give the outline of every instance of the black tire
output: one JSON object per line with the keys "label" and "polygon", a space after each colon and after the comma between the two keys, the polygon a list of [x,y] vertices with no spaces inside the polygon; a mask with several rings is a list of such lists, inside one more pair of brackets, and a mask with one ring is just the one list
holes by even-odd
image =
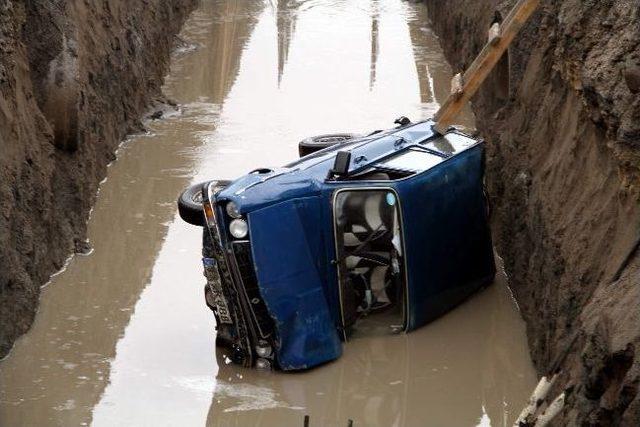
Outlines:
{"label": "black tire", "polygon": [[184,221],[190,224],[198,226],[204,226],[205,221],[202,204],[202,189],[205,183],[199,183],[189,187],[181,193],[177,201],[179,214]]}
{"label": "black tire", "polygon": [[[177,201],[179,214],[184,221],[190,224],[198,226],[205,226],[205,221],[202,203],[202,189],[211,181],[196,184],[189,187],[181,193]],[[217,181],[217,191],[218,191],[229,185],[230,181],[221,181]]]}
{"label": "black tire", "polygon": [[351,133],[335,133],[333,134],[327,134],[310,137],[300,141],[298,145],[300,158],[302,157],[318,151],[359,137],[359,135]]}

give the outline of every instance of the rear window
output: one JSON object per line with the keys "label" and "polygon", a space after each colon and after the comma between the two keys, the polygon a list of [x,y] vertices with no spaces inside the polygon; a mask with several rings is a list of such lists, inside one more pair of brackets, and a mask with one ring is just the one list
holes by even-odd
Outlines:
{"label": "rear window", "polygon": [[442,162],[444,158],[425,151],[412,150],[408,150],[385,161],[379,163],[379,166],[387,169],[391,169],[411,172],[415,173],[419,173],[428,169]]}
{"label": "rear window", "polygon": [[442,154],[448,157],[456,154],[476,144],[478,141],[470,137],[457,133],[453,132],[424,144],[424,147]]}

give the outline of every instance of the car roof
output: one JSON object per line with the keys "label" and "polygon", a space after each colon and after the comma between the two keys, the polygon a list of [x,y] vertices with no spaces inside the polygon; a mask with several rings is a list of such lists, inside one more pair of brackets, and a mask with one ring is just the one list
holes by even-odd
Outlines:
{"label": "car roof", "polygon": [[276,203],[294,198],[311,196],[321,194],[328,173],[331,169],[337,152],[347,150],[351,152],[349,174],[355,174],[371,167],[403,150],[418,146],[423,150],[430,151],[446,159],[454,156],[480,142],[458,131],[447,132],[444,138],[435,139],[434,136],[440,136],[433,129],[433,121],[428,120],[370,135],[311,154],[282,167],[258,169],[237,179],[217,195],[217,200],[233,200],[242,214]]}

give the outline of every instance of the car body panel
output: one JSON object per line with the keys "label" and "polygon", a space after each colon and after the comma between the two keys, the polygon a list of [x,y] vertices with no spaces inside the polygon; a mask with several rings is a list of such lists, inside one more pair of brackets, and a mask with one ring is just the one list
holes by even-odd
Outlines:
{"label": "car body panel", "polygon": [[342,352],[341,342],[332,316],[330,312],[325,292],[326,274],[324,267],[329,261],[326,256],[327,245],[321,232],[323,212],[319,197],[306,197],[291,200],[254,211],[249,216],[253,254],[262,296],[276,325],[277,338],[275,348],[279,365],[283,370],[304,369],[338,358]]}
{"label": "car body panel", "polygon": [[490,232],[485,214],[482,180],[482,163],[483,145],[476,146],[439,164],[427,172],[396,186],[403,205],[403,219],[406,232],[405,243],[407,253],[408,289],[408,319],[407,330],[412,330],[443,314],[475,291],[479,287],[493,279],[495,271]]}

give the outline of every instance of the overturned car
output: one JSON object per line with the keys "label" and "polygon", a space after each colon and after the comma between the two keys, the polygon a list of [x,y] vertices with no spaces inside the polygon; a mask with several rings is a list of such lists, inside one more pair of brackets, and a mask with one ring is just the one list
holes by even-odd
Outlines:
{"label": "overturned car", "polygon": [[179,198],[179,213],[186,222],[203,227],[203,261],[206,281],[204,298],[216,317],[218,344],[229,348],[232,360],[246,366],[292,370],[306,369],[340,357],[344,340],[373,318],[391,333],[410,332],[448,311],[494,278],[495,268],[488,219],[488,207],[483,188],[484,143],[452,128],[443,134],[435,132],[432,120],[412,124],[403,117],[395,128],[360,137],[346,134],[320,136],[300,143],[301,159],[278,169],[257,169],[234,181],[211,181],[189,187]]}

